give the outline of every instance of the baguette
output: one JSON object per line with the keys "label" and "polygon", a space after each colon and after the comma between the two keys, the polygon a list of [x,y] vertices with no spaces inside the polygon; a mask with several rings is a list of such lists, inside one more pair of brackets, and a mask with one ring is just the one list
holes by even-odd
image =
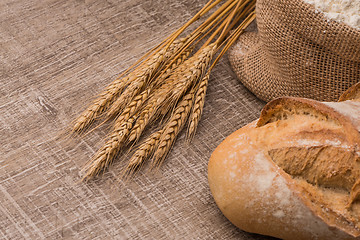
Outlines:
{"label": "baguette", "polygon": [[259,119],[238,130],[225,139],[213,152],[208,165],[208,178],[210,189],[217,205],[225,216],[236,226],[245,231],[286,239],[327,239],[360,239],[360,149],[360,85],[356,84],[340,97],[339,102],[320,102],[313,100],[301,98],[287,97],[277,99],[268,103],[262,111]]}

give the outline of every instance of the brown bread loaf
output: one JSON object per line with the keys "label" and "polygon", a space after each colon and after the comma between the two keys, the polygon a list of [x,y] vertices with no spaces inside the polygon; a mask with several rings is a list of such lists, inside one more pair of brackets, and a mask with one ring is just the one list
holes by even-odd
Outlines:
{"label": "brown bread loaf", "polygon": [[245,231],[267,235],[285,239],[360,239],[360,153],[359,149],[360,143],[360,88],[358,83],[341,96],[339,102],[320,102],[308,99],[287,97],[274,100],[265,106],[259,119],[238,130],[224,140],[216,149],[211,156],[208,167],[208,178],[211,191],[217,204],[225,216],[235,225]]}

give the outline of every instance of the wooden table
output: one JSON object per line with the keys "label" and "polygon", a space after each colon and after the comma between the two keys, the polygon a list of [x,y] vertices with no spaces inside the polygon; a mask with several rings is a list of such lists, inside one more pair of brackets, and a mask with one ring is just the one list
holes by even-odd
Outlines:
{"label": "wooden table", "polygon": [[91,98],[98,93],[121,72],[148,50],[185,22],[205,4],[205,0],[197,1],[155,0],[151,1],[129,0],[84,1],[78,0],[1,0],[0,8],[0,239],[247,239],[270,239],[242,232],[232,225],[219,211],[209,191],[207,180],[207,162],[213,150],[227,135],[258,117],[264,104],[242,86],[237,80],[225,57],[212,72],[203,117],[192,145],[185,144],[183,133],[165,162],[158,172],[152,173],[142,171],[134,178],[125,183],[118,178],[124,162],[119,159],[105,174],[87,183],[80,182],[80,170],[102,144],[107,132],[107,125],[87,136],[71,141],[59,140],[55,138],[86,106]]}

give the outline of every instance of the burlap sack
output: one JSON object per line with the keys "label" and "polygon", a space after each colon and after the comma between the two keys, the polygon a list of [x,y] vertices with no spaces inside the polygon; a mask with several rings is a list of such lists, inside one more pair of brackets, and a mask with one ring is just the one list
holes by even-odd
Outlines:
{"label": "burlap sack", "polygon": [[349,87],[360,80],[360,31],[338,22],[327,19],[321,12],[315,11],[313,6],[305,3],[301,0],[258,0],[256,6],[258,32],[248,32],[242,35],[229,52],[230,63],[241,82],[251,91],[261,99],[268,101],[281,96],[290,96],[305,97],[323,101],[334,101]]}

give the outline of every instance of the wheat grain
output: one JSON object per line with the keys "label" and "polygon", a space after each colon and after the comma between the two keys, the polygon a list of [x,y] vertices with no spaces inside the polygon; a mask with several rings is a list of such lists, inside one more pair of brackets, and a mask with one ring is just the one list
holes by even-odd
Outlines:
{"label": "wheat grain", "polygon": [[174,42],[170,44],[168,49],[167,50],[165,54],[165,59],[168,60],[172,58],[174,54],[180,51],[186,45],[188,41],[192,36],[192,34],[186,35],[188,36],[172,41]]}
{"label": "wheat grain", "polygon": [[153,80],[153,76],[161,69],[162,65],[178,51],[186,42],[191,35],[177,40],[170,44],[168,48],[163,48],[138,69],[131,73],[134,76],[135,80],[129,83],[129,85],[116,101],[112,105],[107,113],[107,120],[115,116],[125,108],[129,102],[145,88]]}
{"label": "wheat grain", "polygon": [[137,149],[130,159],[128,164],[126,168],[125,169],[123,176],[130,175],[131,175],[137,170],[142,167],[142,166],[147,159],[152,155],[158,144],[163,130],[160,130],[152,134],[143,142],[141,144]]}
{"label": "wheat grain", "polygon": [[166,79],[171,75],[173,71],[181,65],[188,57],[193,50],[193,47],[189,47],[191,48],[184,50],[175,60],[174,58],[174,62],[170,63],[170,65],[166,67],[165,71],[158,77],[154,81],[152,86],[149,86],[155,88],[162,84],[164,81]]}
{"label": "wheat grain", "polygon": [[160,166],[166,156],[169,152],[179,133],[185,124],[188,117],[193,104],[195,89],[194,91],[194,87],[189,93],[184,96],[182,100],[175,109],[169,121],[165,126],[163,130],[163,133],[160,138],[158,145],[158,147],[154,153],[153,166]]}
{"label": "wheat grain", "polygon": [[[71,133],[80,133],[105,112],[108,119],[117,116],[113,129],[107,142],[98,151],[84,168],[85,174],[85,180],[97,175],[108,167],[122,148],[128,143],[138,141],[146,127],[153,121],[161,117],[161,121],[166,120],[164,128],[154,133],[141,144],[133,155],[124,171],[124,175],[129,175],[141,167],[150,156],[154,154],[152,167],[160,166],[169,152],[181,130],[189,119],[187,138],[189,139],[193,137],[202,114],[210,73],[216,63],[248,23],[254,19],[255,15],[248,16],[236,30],[236,34],[232,34],[225,40],[227,34],[241,17],[245,17],[254,7],[255,2],[251,0],[241,1],[230,0],[213,13],[209,18],[187,37],[174,41],[187,27],[201,16],[218,4],[221,0],[217,0],[213,3],[210,2],[186,24],[171,35],[134,64],[130,69],[136,68],[125,77],[117,79],[107,87],[103,93],[76,119]],[[194,56],[186,60],[194,45],[196,45],[214,29],[214,32],[207,41]],[[223,49],[209,68],[209,64],[215,52],[221,48]],[[214,43],[210,44],[220,32],[220,35]],[[244,10],[249,1],[252,2]],[[210,70],[204,75],[207,68]]]}
{"label": "wheat grain", "polygon": [[136,112],[141,106],[145,101],[147,99],[150,92],[150,89],[146,89],[148,90],[145,90],[140,94],[135,97],[124,110],[120,116],[116,119],[114,126],[114,128],[120,126],[132,116],[136,113]]}
{"label": "wheat grain", "polygon": [[[126,77],[116,79],[102,92],[98,98],[94,100],[92,104],[85,110],[81,113],[79,117],[75,119],[73,126],[70,133],[80,133],[87,129],[91,124],[97,118],[111,106],[126,87],[130,83],[134,83],[140,77],[143,81],[150,78],[156,71],[162,63],[163,63],[164,59],[168,59],[172,54],[180,49],[186,42],[191,35],[187,36],[187,37],[176,40],[169,46],[167,52],[164,48],[155,54],[138,67]],[[144,87],[146,83],[138,83],[133,87],[134,91],[127,90],[127,93],[122,95],[126,98],[125,102],[131,101],[129,100],[138,93],[133,93],[133,92]],[[116,102],[120,103],[124,102],[124,99],[123,99]],[[111,111],[115,114],[116,106]],[[120,108],[121,110],[121,103]]]}
{"label": "wheat grain", "polygon": [[170,78],[173,77],[175,84],[171,92],[172,99],[176,101],[188,90],[190,86],[198,81],[205,71],[208,65],[212,58],[212,57],[216,50],[216,44],[211,44],[199,50],[198,54],[194,56],[196,58],[187,60],[182,66],[182,68],[177,71],[177,75],[170,76]]}
{"label": "wheat grain", "polygon": [[138,70],[131,73],[134,77],[135,80],[130,83],[129,85],[116,101],[111,106],[107,113],[107,117],[108,119],[113,117],[123,110],[123,109],[133,98],[135,96],[144,89],[150,79],[156,72],[163,61],[164,57],[165,49],[163,49],[152,58],[148,63]]}
{"label": "wheat grain", "polygon": [[156,116],[159,111],[158,110],[165,106],[172,106],[173,104],[168,103],[176,103],[181,96],[199,79],[209,63],[215,51],[215,45],[212,44],[200,50],[192,57],[187,60],[177,68],[175,70],[157,90],[151,97],[140,115],[129,136],[129,141],[137,141],[140,137],[145,128],[152,119]]}
{"label": "wheat grain", "polygon": [[[151,102],[146,105],[146,106],[142,111],[137,122],[136,123],[129,135],[128,141],[131,142],[139,139],[143,131],[147,125],[149,121],[155,113],[156,109],[156,101],[151,101]],[[165,97],[161,99],[159,99],[159,102],[161,102],[165,101]]]}
{"label": "wheat grain", "polygon": [[85,166],[83,170],[85,173],[83,180],[85,180],[98,175],[102,171],[104,170],[110,165],[122,146],[124,145],[127,136],[135,120],[133,117],[129,119],[119,127],[114,129],[105,145],[101,148],[98,151],[90,162]]}
{"label": "wheat grain", "polygon": [[150,85],[148,86],[146,90],[142,91],[140,94],[133,98],[133,99],[128,105],[122,112],[120,116],[116,119],[115,124],[116,126],[120,125],[138,111],[143,104],[148,98],[152,90],[156,88],[156,85],[158,85],[165,80],[176,67],[185,61],[185,60],[190,53],[192,49],[188,49],[180,55],[178,59],[173,63],[169,67],[167,70]]}
{"label": "wheat grain", "polygon": [[131,75],[123,78],[119,78],[115,80],[102,92],[98,98],[94,100],[92,104],[85,110],[81,114],[74,122],[73,127],[71,131],[73,133],[80,133],[84,131],[98,116],[105,111],[123,90],[126,86],[128,82],[132,81]]}
{"label": "wheat grain", "polygon": [[195,95],[195,100],[190,117],[188,130],[187,137],[188,140],[191,140],[195,134],[198,124],[202,114],[204,105],[205,99],[210,73],[209,71],[203,78]]}

